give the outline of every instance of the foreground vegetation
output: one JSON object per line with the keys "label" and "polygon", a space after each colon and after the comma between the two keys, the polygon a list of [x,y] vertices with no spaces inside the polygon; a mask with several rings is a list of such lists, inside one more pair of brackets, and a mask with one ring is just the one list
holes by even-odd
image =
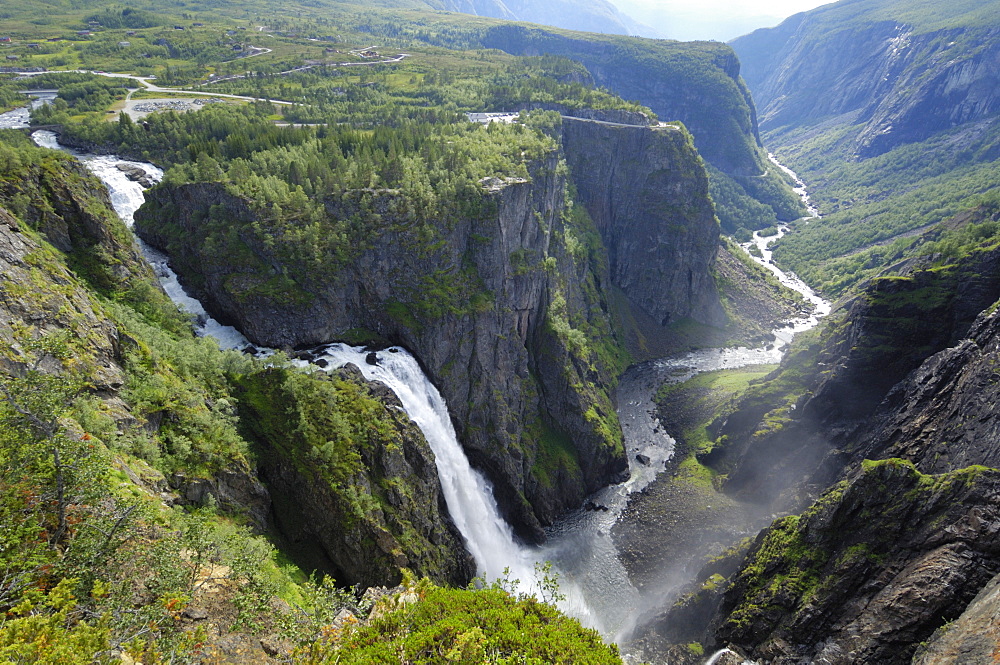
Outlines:
{"label": "foreground vegetation", "polygon": [[[47,307],[34,322],[3,329],[0,509],[19,528],[3,532],[0,655],[9,660],[62,663],[103,661],[182,662],[234,656],[227,645],[239,644],[245,660],[272,657],[310,662],[394,662],[401,657],[429,662],[618,662],[616,651],[542,602],[512,596],[501,587],[450,590],[412,579],[379,604],[289,561],[295,548],[274,536],[251,501],[213,499],[223,478],[252,483],[262,455],[276,455],[330,490],[343,526],[385,530],[411,555],[425,545],[388,499],[411,498],[401,481],[364,472],[366,452],[400,447],[380,403],[350,380],[321,381],[293,369],[279,354],[265,364],[198,338],[155,285],[92,183],[63,157],[34,149],[17,133],[0,141],[0,205],[12,212],[19,230],[34,243],[23,280],[1,284],[12,301],[42,292]],[[160,113],[135,122],[122,109],[134,80],[71,72],[41,74],[31,85],[59,90],[59,100],[33,113],[34,124],[62,125],[66,142],[154,162],[165,168],[168,188],[209,184],[248,206],[256,223],[241,225],[218,203],[199,221],[214,254],[253,262],[252,246],[265,246],[275,261],[254,266],[269,278],[240,293],[304,304],[310,296],[294,284],[350,263],[389,216],[380,206],[390,200],[419,251],[438,251],[442,229],[484,216],[483,179],[518,182],[556,150],[561,114],[583,108],[656,115],[650,108],[600,87],[584,62],[594,45],[610,48],[614,72],[655,74],[693,92],[737,140],[720,159],[763,165],[746,127],[750,115],[734,78],[723,73],[731,53],[719,44],[686,45],[513,29],[494,21],[321,2],[274,8],[270,2],[111,5],[29,1],[4,10],[4,28],[14,40],[0,49],[23,68],[124,72],[199,91],[283,100],[292,104],[232,100],[191,114]],[[597,388],[596,374],[620,371],[628,360],[598,291],[602,270],[599,236],[580,208],[568,200],[562,220],[566,257],[512,256],[518,271],[549,274],[554,285],[545,331],[593,433],[620,447],[621,437],[609,396]],[[713,192],[730,233],[794,218],[801,210],[780,175],[734,179],[718,169],[712,173]],[[389,312],[406,323],[483,313],[491,300],[464,256],[460,270],[413,285],[422,294]],[[540,443],[532,474],[548,486],[580,475],[581,462],[564,435],[539,422],[527,429]],[[463,113],[532,108],[519,124],[472,125]],[[68,218],[54,183],[71,181],[70,197],[104,233]],[[0,74],[0,105],[13,106],[25,82]],[[576,278],[593,316],[572,315],[568,280]],[[535,51],[557,55],[518,57],[497,49]],[[329,215],[329,206],[346,202],[351,214]],[[361,51],[375,40],[377,55]]]}

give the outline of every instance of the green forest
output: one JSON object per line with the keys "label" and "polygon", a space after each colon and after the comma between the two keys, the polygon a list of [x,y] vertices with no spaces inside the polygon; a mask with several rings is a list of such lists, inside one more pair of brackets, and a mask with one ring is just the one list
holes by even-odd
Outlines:
{"label": "green forest", "polygon": [[[356,519],[369,519],[371,508],[353,486],[359,455],[376,441],[399,436],[383,414],[386,409],[349,380],[322,381],[273,356],[264,362],[234,351],[221,352],[213,340],[193,336],[189,323],[152,283],[152,273],[133,256],[128,233],[96,192],[95,181],[64,155],[32,146],[21,132],[7,131],[0,136],[0,223],[23,234],[31,250],[2,284],[3,298],[51,320],[48,332],[26,323],[3,327],[0,348],[7,371],[0,378],[0,510],[3,514],[0,654],[10,662],[67,663],[118,662],[123,655],[150,663],[203,662],[214,650],[199,620],[207,587],[217,594],[212,616],[225,634],[272,636],[285,656],[300,662],[338,662],[347,652],[357,658],[369,632],[391,630],[416,656],[429,648],[451,650],[449,661],[472,662],[619,662],[597,636],[533,598],[520,597],[490,583],[487,591],[448,589],[408,576],[401,597],[361,598],[358,590],[336,586],[331,578],[310,576],[281,553],[287,545],[261,535],[245,506],[213,502],[170,506],[160,500],[171,479],[248,473],[261,448],[254,409],[303,410],[284,426],[303,433],[285,453],[302,464],[324,463],[330,487],[339,488]],[[59,222],[70,225],[74,245],[62,252],[44,240]],[[107,321],[124,345],[118,350],[110,349],[95,321]],[[58,197],[72,197],[84,211],[82,220],[61,209]],[[510,621],[510,627],[488,636],[477,626]],[[270,389],[275,373],[285,374],[286,389],[276,394]],[[113,402],[101,398],[109,382],[117,386]],[[103,231],[86,226],[86,220],[97,218]],[[395,651],[393,644],[379,640],[379,649]],[[333,411],[314,409],[332,403]]]}

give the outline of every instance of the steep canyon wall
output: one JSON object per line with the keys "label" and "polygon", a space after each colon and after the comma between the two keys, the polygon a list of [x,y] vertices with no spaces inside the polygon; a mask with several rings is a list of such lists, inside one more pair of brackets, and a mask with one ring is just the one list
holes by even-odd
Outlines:
{"label": "steep canyon wall", "polygon": [[[563,150],[529,166],[530,178],[483,179],[480,202],[472,205],[470,213],[438,227],[433,238],[411,223],[404,196],[392,190],[349,192],[326,203],[329,216],[339,219],[367,213],[373,224],[360,240],[353,261],[297,280],[277,298],[266,285],[287,282],[288,271],[270,250],[240,230],[254,223],[254,211],[220,184],[204,183],[155,189],[136,219],[139,232],[154,245],[168,249],[181,276],[200,293],[216,316],[234,322],[256,343],[288,348],[353,337],[359,332],[412,349],[447,400],[461,440],[473,464],[488,474],[503,509],[524,538],[539,539],[541,526],[597,488],[626,476],[627,468],[611,391],[625,360],[622,332],[608,300],[614,284],[632,304],[663,323],[684,316],[717,323],[721,311],[710,273],[719,238],[703,168],[687,134],[676,128],[630,127],[569,120],[563,124]],[[568,198],[568,174],[576,186],[581,207]],[[598,163],[615,170],[616,176],[593,170]],[[223,237],[227,252],[213,251]]]}

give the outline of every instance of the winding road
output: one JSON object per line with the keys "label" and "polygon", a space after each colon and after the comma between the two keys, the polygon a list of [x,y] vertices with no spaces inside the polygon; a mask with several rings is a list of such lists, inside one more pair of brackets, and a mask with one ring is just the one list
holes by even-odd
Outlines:
{"label": "winding road", "polygon": [[[285,106],[301,105],[301,103],[283,100],[204,91],[181,88],[170,88],[159,86],[152,82],[156,77],[141,76],[92,70],[61,70],[68,73],[87,73],[112,78],[130,79],[139,83],[139,87],[130,90],[126,97],[126,101],[131,100],[132,96],[136,91],[143,90],[154,93],[196,95],[250,101],[264,101]],[[364,66],[399,63],[411,55],[403,53],[391,58],[376,61],[347,63],[333,63],[325,66],[335,67]],[[277,75],[286,75],[310,69],[319,65],[309,65],[279,73]],[[270,53],[270,49],[261,49],[245,58],[253,57]],[[58,71],[50,72],[32,72],[22,74],[26,76],[38,75],[46,73],[61,73]],[[233,80],[228,77],[224,80]]]}

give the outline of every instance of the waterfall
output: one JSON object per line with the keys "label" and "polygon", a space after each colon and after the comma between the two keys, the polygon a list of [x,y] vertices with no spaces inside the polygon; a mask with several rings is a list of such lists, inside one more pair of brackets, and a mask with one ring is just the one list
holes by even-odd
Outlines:
{"label": "waterfall", "polygon": [[395,347],[379,352],[377,366],[367,363],[365,348],[336,344],[319,349],[319,357],[328,361],[332,368],[352,363],[360,368],[366,379],[384,383],[398,396],[410,418],[419,426],[434,453],[442,489],[453,520],[465,538],[479,568],[478,573],[490,580],[501,577],[505,568],[509,566],[513,577],[520,577],[533,568],[533,563],[515,543],[511,528],[500,515],[489,482],[472,468],[459,444],[443,398],[423,373],[415,359],[402,349]]}
{"label": "waterfall", "polygon": [[[315,351],[333,368],[352,363],[360,369],[366,379],[384,383],[398,396],[410,418],[420,427],[435,456],[438,475],[448,509],[478,567],[478,575],[488,582],[498,579],[520,580],[516,588],[519,592],[539,595],[540,589],[535,567],[546,560],[545,550],[521,545],[515,540],[511,527],[501,516],[490,484],[482,474],[472,468],[459,443],[444,400],[436,388],[426,376],[413,356],[397,346],[377,352],[377,365],[367,362],[368,352],[362,347],[353,347],[343,344],[331,344]],[[578,587],[572,580],[560,580],[560,592],[566,596],[559,607],[592,627],[601,628]]]}
{"label": "waterfall", "polygon": [[[134,214],[144,202],[143,186],[129,179],[116,165],[123,163],[138,167],[144,170],[152,181],[159,182],[163,176],[163,171],[151,164],[123,160],[113,155],[96,155],[76,152],[58,144],[56,135],[49,131],[38,131],[31,134],[35,143],[42,147],[61,150],[74,156],[105,184],[109,192],[113,207],[127,227],[131,229],[134,222]],[[213,337],[222,349],[238,349],[250,346],[249,340],[232,326],[222,325],[207,313],[200,301],[190,296],[181,285],[177,275],[170,267],[166,255],[151,247],[136,236],[136,240],[143,255],[153,267],[160,283],[170,298],[179,308],[195,317],[197,335]]]}

